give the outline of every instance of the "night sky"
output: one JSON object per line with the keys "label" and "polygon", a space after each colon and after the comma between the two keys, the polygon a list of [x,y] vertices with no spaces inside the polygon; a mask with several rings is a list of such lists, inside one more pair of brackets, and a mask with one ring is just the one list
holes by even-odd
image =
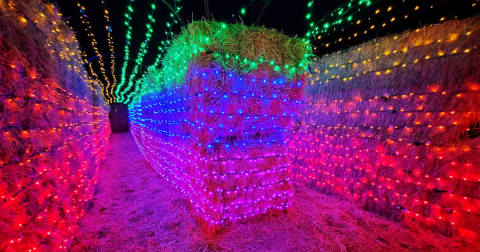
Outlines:
{"label": "night sky", "polygon": [[[373,38],[417,28],[425,25],[439,23],[442,16],[449,20],[456,18],[464,18],[476,14],[478,8],[471,7],[477,0],[460,0],[456,1],[430,0],[421,1],[415,0],[372,0],[373,4],[365,8],[351,11],[353,17],[351,22],[343,22],[339,28],[328,34],[322,34],[321,40],[312,40],[316,55],[321,55],[343,49],[369,40]],[[312,0],[272,0],[260,21],[261,26],[282,30],[286,35],[304,37],[308,30],[309,22],[313,22],[321,27],[320,19],[348,1],[325,1],[315,0],[310,21],[305,18],[309,11],[308,3]],[[227,23],[243,22],[247,25],[253,25],[267,0],[209,0],[209,8],[214,20]],[[128,5],[131,0],[105,0],[110,14],[110,23],[115,48],[116,62],[115,73],[119,81],[124,58],[123,59],[127,27],[124,23]],[[135,61],[141,44],[145,39],[145,35],[147,31],[148,15],[151,14],[153,0],[135,0],[132,4],[133,11],[131,24],[132,28],[132,37],[130,49],[130,58]],[[110,53],[107,41],[106,20],[103,15],[104,7],[101,0],[79,0],[85,11],[98,44],[98,48],[101,54],[106,54]],[[160,0],[156,0],[156,10],[154,14],[156,21],[153,25],[153,35],[149,43],[149,51],[142,62],[146,66],[152,65],[157,55],[159,43],[167,38],[165,32],[171,29],[165,24],[172,21],[170,16],[171,10]],[[81,20],[77,0],[57,0],[56,4],[77,35],[82,50],[91,58],[96,55]],[[170,4],[182,7],[179,13],[186,23],[205,17],[205,6],[203,0],[167,0]],[[353,33],[370,29],[373,24],[377,27],[372,31],[353,38]],[[110,57],[104,57],[105,69],[110,72]],[[181,22],[179,22],[172,27],[172,32],[176,33],[180,31]],[[99,73],[98,65],[95,58],[93,64],[96,72]],[[128,74],[134,65],[132,60],[129,64]],[[389,22],[393,16],[397,18],[395,22]],[[246,10],[246,14],[239,13],[242,8]],[[361,24],[357,25],[355,21],[362,19]],[[414,11],[415,6],[420,6],[420,10]],[[392,7],[392,11],[386,11],[388,7]],[[377,9],[382,11],[375,15]],[[334,21],[335,15],[329,19]],[[383,23],[389,24],[382,28]],[[408,14],[408,19],[402,18]]]}
{"label": "night sky", "polygon": [[[272,0],[259,23],[269,28],[281,30],[286,34],[293,36],[297,35],[303,37],[308,30],[308,22],[305,17],[309,9],[305,0],[295,1]],[[247,0],[209,0],[210,12],[215,20],[226,23],[241,22],[238,16],[242,8],[246,8],[246,15],[240,15],[245,24],[252,25],[256,20],[266,1],[262,0],[251,1]],[[115,53],[119,55],[116,60],[116,69],[117,79],[119,79],[123,62],[124,49],[126,42],[126,35],[127,27],[124,23],[129,0],[106,0],[107,8],[110,14],[110,24],[115,47]],[[147,29],[146,25],[148,21],[147,15],[151,13],[151,4],[154,0],[136,0],[131,4],[134,10],[131,21],[133,38],[131,42],[130,57],[136,59],[140,44],[144,41]],[[98,44],[98,48],[101,54],[110,53],[107,41],[106,21],[103,15],[104,7],[101,0],[80,0],[81,5],[85,7],[89,21]],[[68,19],[69,23],[77,33],[77,37],[80,43],[82,50],[86,51],[89,59],[95,56],[91,43],[84,26],[81,22],[79,8],[76,0],[58,0],[57,3],[64,17]],[[160,0],[156,0],[156,10],[154,16],[156,20],[153,26],[154,34],[149,44],[150,52],[145,57],[143,64],[149,67],[154,61],[158,52],[158,42],[167,38],[165,32],[169,29],[165,22],[171,22],[170,9]],[[194,20],[198,20],[205,16],[205,6],[203,0],[182,0],[175,3],[182,8],[179,13],[185,22],[192,22],[192,15]],[[323,16],[338,5],[339,1],[329,1],[317,8],[315,16]],[[180,21],[174,25],[172,31],[177,34],[180,30]],[[109,58],[104,57],[105,69],[110,70]],[[169,0],[172,5],[175,1]],[[130,68],[134,64],[129,64]]]}

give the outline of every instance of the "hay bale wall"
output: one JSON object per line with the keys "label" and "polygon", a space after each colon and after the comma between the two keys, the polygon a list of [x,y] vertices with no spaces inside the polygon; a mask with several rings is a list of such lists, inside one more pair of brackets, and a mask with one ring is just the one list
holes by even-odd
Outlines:
{"label": "hay bale wall", "polygon": [[109,137],[108,106],[104,100],[97,83],[89,78],[85,70],[74,34],[64,22],[58,10],[52,5],[39,0],[10,0],[0,2],[0,251],[59,251],[68,249],[76,236],[78,218],[85,214],[84,207],[94,194],[94,189],[97,179],[97,170],[105,153],[105,146]]}
{"label": "hay bale wall", "polygon": [[160,174],[186,195],[196,216],[203,227],[216,227],[269,212],[283,211],[291,205],[292,188],[285,140],[294,115],[298,113],[306,79],[302,65],[309,50],[298,38],[289,38],[277,31],[258,27],[247,27],[243,25],[223,25],[219,23],[202,21],[190,23],[189,28],[177,37],[164,59],[164,68],[152,74],[142,86],[142,94],[134,98],[129,113],[132,133],[145,157]]}
{"label": "hay bale wall", "polygon": [[480,109],[480,59],[479,55],[480,33],[480,17],[452,21],[370,41],[364,44],[320,58],[311,64],[310,82],[306,89],[308,103],[295,124],[294,136],[290,141],[290,154],[296,179],[325,192],[340,195],[362,204],[366,209],[388,217],[411,219],[449,234],[459,234],[473,238],[478,236],[480,229],[480,141],[479,135]]}

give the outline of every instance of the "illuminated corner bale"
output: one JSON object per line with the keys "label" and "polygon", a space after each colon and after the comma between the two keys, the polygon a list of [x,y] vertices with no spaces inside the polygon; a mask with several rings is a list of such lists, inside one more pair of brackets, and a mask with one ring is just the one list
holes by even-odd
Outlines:
{"label": "illuminated corner bale", "polygon": [[320,58],[311,65],[312,75],[306,90],[307,96],[307,106],[301,114],[290,148],[291,155],[296,159],[294,171],[296,178],[330,193],[335,192],[363,204],[366,209],[386,216],[412,218],[445,233],[465,235],[477,239],[480,231],[480,139],[479,135],[480,103],[480,75],[479,68],[480,18],[476,17],[470,19],[450,21],[437,25],[386,37]]}
{"label": "illuminated corner bale", "polygon": [[132,131],[141,150],[160,174],[184,192],[201,218],[209,223],[218,225],[264,213],[271,209],[285,210],[291,203],[292,188],[290,184],[289,164],[285,142],[293,115],[297,114],[303,96],[304,74],[310,52],[300,39],[287,37],[274,30],[240,25],[224,25],[214,22],[194,22],[175,39],[163,62],[164,68],[149,76],[142,85],[142,95],[135,97],[130,107],[130,117]]}

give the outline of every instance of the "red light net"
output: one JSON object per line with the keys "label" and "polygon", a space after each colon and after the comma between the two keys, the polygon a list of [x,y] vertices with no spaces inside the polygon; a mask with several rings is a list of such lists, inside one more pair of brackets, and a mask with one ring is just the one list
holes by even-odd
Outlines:
{"label": "red light net", "polygon": [[40,1],[1,1],[0,6],[0,29],[2,33],[0,41],[0,221],[0,251],[56,251],[67,250],[76,236],[78,221],[84,214],[84,204],[93,196],[98,177],[97,170],[105,154],[105,148],[110,132],[106,105],[97,86],[86,75],[73,33],[61,19],[57,9]]}
{"label": "red light net", "polygon": [[289,154],[293,161],[295,178],[324,192],[341,195],[351,200],[360,202],[366,209],[386,216],[413,219],[442,232],[463,235],[478,239],[480,216],[480,163],[479,112],[480,73],[476,70],[480,64],[478,50],[480,21],[476,18],[450,22],[390,36],[323,57],[312,64],[311,82],[307,86],[307,105],[299,117],[299,122],[295,126],[293,138],[289,142]]}

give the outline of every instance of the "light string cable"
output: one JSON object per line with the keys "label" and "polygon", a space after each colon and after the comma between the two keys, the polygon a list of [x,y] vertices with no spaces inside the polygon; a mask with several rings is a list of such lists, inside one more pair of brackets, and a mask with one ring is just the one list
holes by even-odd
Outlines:
{"label": "light string cable", "polygon": [[[322,26],[323,30],[318,30],[318,27],[315,28],[315,33],[308,34],[315,40],[318,40],[327,36],[331,35],[348,27],[352,25],[357,24],[357,25],[361,23],[361,21],[366,20],[379,13],[379,10],[376,10],[374,14],[371,14],[357,20],[357,22],[351,22],[353,19],[353,14],[346,17],[346,21],[350,22],[341,27],[335,27],[333,26],[342,24],[342,19],[338,19],[332,22],[327,22]],[[387,8],[384,9],[389,12],[392,8],[392,6],[395,6],[405,2],[405,0],[401,0],[391,5]],[[327,15],[316,23],[321,23],[325,21],[329,17],[333,16],[335,11]],[[343,12],[343,15],[348,14],[351,7],[345,12]],[[328,33],[324,35],[316,37],[321,33]],[[339,16],[342,15],[340,11],[338,8]],[[374,4],[378,3],[381,0],[377,0]],[[368,4],[365,9],[372,5]],[[335,28],[329,32],[328,30],[332,28]],[[358,10],[361,11],[360,7]]]}
{"label": "light string cable", "polygon": [[154,4],[151,4],[152,9],[152,13],[148,16],[150,22],[146,25],[148,30],[146,34],[146,38],[144,42],[142,42],[139,54],[138,55],[136,61],[135,59],[136,64],[129,78],[127,87],[125,87],[123,92],[119,92],[119,88],[117,88],[117,93],[118,97],[117,98],[118,102],[124,102],[125,98],[126,98],[125,95],[130,89],[133,85],[133,80],[137,73],[143,61],[144,57],[148,50],[148,43],[150,40],[152,36],[153,32],[152,25],[155,21],[156,20],[152,17],[156,9],[156,0],[154,0]]}
{"label": "light string cable", "polygon": [[129,56],[130,48],[129,50],[130,42],[131,37],[132,39],[131,32],[132,28],[130,24],[131,19],[132,21],[131,14],[133,11],[132,4],[134,0],[130,0],[128,7],[128,13],[124,14],[127,20],[124,22],[127,27],[125,51],[124,61],[122,69],[121,80],[116,86],[115,93],[115,97],[118,98],[118,93],[121,87],[124,85],[126,77],[126,70],[128,66]]}
{"label": "light string cable", "polygon": [[166,51],[168,46],[170,42],[169,37],[173,35],[172,29],[173,25],[174,24],[178,23],[176,19],[175,21],[175,16],[177,16],[178,20],[182,23],[183,27],[187,27],[181,17],[178,13],[181,9],[183,7],[177,7],[176,2],[175,0],[174,3],[174,7],[171,6],[166,0],[162,0],[170,9],[173,12],[169,14],[172,18],[172,24],[171,24],[167,22],[167,27],[169,27],[169,32],[165,31],[166,36],[167,34],[166,40],[161,42],[164,46],[159,46],[160,53],[158,54],[156,59],[153,65],[149,66],[147,71],[143,74],[142,78],[138,79],[135,85],[135,90],[128,95],[126,100],[125,103],[129,103],[131,98],[140,91],[141,84],[150,72],[156,69],[156,68],[160,62],[162,57]]}
{"label": "light string cable", "polygon": [[[246,9],[248,9],[255,1],[256,0],[251,0],[249,4],[245,7],[241,8],[239,12],[236,13],[238,14],[232,14],[232,18],[227,22],[230,23],[231,23],[233,19],[234,20],[236,16],[245,15],[246,13]],[[243,24],[243,19],[242,22]]]}
{"label": "light string cable", "polygon": [[[105,80],[107,84],[105,85],[104,86],[102,82],[99,82],[103,85],[101,87],[104,89],[109,86],[110,86],[110,82],[107,76],[106,75],[102,56],[99,52],[97,45],[98,44],[95,38],[93,33],[90,29],[91,26],[90,26],[89,22],[85,13],[85,7],[81,5],[79,1],[77,1],[77,5],[79,6],[81,15],[80,17],[86,28],[85,30],[87,31],[89,37],[91,37],[92,41],[92,46],[99,59],[99,61],[100,69]],[[104,94],[106,99],[108,99],[106,90],[105,89]]]}
{"label": "light string cable", "polygon": [[[412,4],[416,6],[412,10],[407,12],[403,17],[403,19],[407,19],[410,14],[414,13],[419,10],[423,10],[432,9],[434,5],[440,4],[445,2],[440,0],[429,4],[419,3],[421,4]],[[402,0],[383,9],[384,10],[377,9],[374,13],[367,16],[356,21],[355,24],[359,25],[361,23],[366,20],[370,20],[370,18],[380,13],[385,11],[387,12],[391,11],[393,7],[406,2]],[[333,34],[338,31],[342,31],[346,28],[354,24],[353,22],[334,30],[323,36],[319,36],[314,38],[315,40],[319,40],[324,37]],[[385,22],[380,26],[384,28],[387,24],[392,23],[398,19],[394,16],[393,16],[387,20],[390,22]],[[348,39],[348,40],[352,37],[356,37],[357,35],[366,34],[368,30],[367,28],[363,33],[359,32],[357,33],[351,34],[348,36],[343,37]],[[347,39],[343,40],[340,38],[336,41],[331,40],[325,43],[322,43],[322,46],[328,47],[330,43],[334,42],[335,43],[339,43]],[[444,16],[438,21],[443,22],[448,21]],[[467,12],[466,10],[456,14],[455,19],[457,16]],[[374,24],[368,29],[372,30],[376,27]],[[471,7],[475,7],[474,3]],[[403,15],[399,15],[400,17]]]}
{"label": "light string cable", "polygon": [[[77,56],[75,53],[69,50],[67,46],[63,40],[62,40],[61,44],[65,46],[65,48],[68,52],[63,51],[63,49],[56,49],[51,51],[50,50],[51,54],[57,53],[62,59],[67,59],[68,61],[72,61],[72,58],[69,56],[74,56],[73,59],[77,64],[85,66],[89,62],[81,57],[87,58],[86,53],[82,52],[78,45],[75,46],[79,53]],[[74,65],[72,70],[72,65],[69,65],[69,69],[77,73],[82,80],[86,83],[88,83],[88,88],[98,96],[99,92],[95,87],[96,83],[99,82],[98,77],[91,67],[91,64],[88,64],[90,72],[91,72],[91,76],[95,77],[95,81],[93,78],[89,77],[87,71],[87,67],[85,67],[85,71],[81,75],[81,70]],[[22,14],[26,19],[30,21],[30,24],[33,24],[35,28],[39,31],[49,40],[49,44],[46,46],[51,46],[56,48],[55,44],[36,26],[37,21],[33,22],[27,17],[23,14]],[[77,42],[79,41],[73,37],[74,41]],[[69,20],[65,20],[66,23],[69,24]],[[69,26],[71,30],[74,30],[73,27]],[[69,55],[65,58],[64,55]],[[52,30],[53,33],[56,30]]]}
{"label": "light string cable", "polygon": [[160,51],[156,58],[154,64],[148,67],[147,72],[144,73],[141,78],[137,80],[135,86],[135,90],[130,93],[126,98],[125,103],[129,103],[133,96],[139,92],[141,88],[141,84],[151,71],[155,70],[160,63],[163,56],[167,49],[167,47],[170,42],[169,37],[173,38],[173,34],[172,30],[173,24],[178,23],[175,17],[175,15],[186,29],[185,24],[178,14],[182,7],[177,7],[175,0],[174,3],[174,7],[170,6],[165,0],[162,1],[173,11],[170,15],[172,19],[172,24],[167,22],[167,27],[169,27],[169,32],[165,31],[166,36],[166,40],[161,42],[163,44],[157,48],[160,50]]}
{"label": "light string cable", "polygon": [[[382,0],[373,0],[375,1],[367,0],[361,0],[358,2],[351,0],[343,4],[336,8],[334,11],[330,12],[324,16],[318,21],[309,23],[309,30],[304,38],[307,43],[309,40],[309,36],[314,38],[320,33],[326,33],[329,28],[333,28],[334,26],[342,23],[343,19],[339,18],[334,21],[325,23],[322,27],[319,27],[318,24],[324,22],[327,18],[336,16],[335,15],[336,12],[339,17],[349,14],[351,10],[357,9],[358,6],[358,11],[362,10],[361,8],[362,4],[365,4],[365,9],[369,7],[373,4],[380,2]],[[349,16],[345,18],[345,21],[350,21],[353,19],[353,15],[349,15]],[[306,18],[310,21],[311,16],[310,14],[307,14]],[[311,2],[313,6],[313,0],[309,3],[309,7],[313,7],[310,4]],[[312,13],[314,8],[311,8]]]}
{"label": "light string cable", "polygon": [[[89,77],[87,82],[87,79],[86,82],[90,83],[90,89],[96,93],[98,96],[98,91],[95,87],[95,85],[100,86],[100,87],[103,85],[99,79],[98,75],[97,74],[93,69],[92,62],[88,62],[88,57],[87,53],[79,48],[78,50],[80,51],[82,56],[84,59],[84,64],[89,66],[88,67],[88,68],[92,77],[90,79]],[[86,77],[84,78],[86,79],[88,78]],[[84,68],[87,69],[87,67]]]}
{"label": "light string cable", "polygon": [[[307,13],[306,18],[307,22],[310,22],[308,26],[308,30],[304,39],[302,40],[306,43],[304,44],[309,44],[310,42],[308,38],[311,32],[311,30],[314,25],[314,23],[310,21],[312,14],[313,10],[313,6],[314,0],[308,2],[307,7],[309,8],[309,12]],[[312,32],[313,34],[313,31]]]}
{"label": "light string cable", "polygon": [[112,84],[112,85],[106,87],[106,93],[110,96],[109,103],[112,103],[116,101],[116,99],[113,93],[114,86],[115,86],[117,82],[115,72],[115,55],[113,41],[111,34],[112,30],[109,23],[109,13],[107,9],[106,0],[101,0],[104,5],[104,16],[107,22],[107,26],[105,27],[107,31],[108,35],[107,39],[108,39],[109,46],[111,54],[111,71],[113,79],[114,80]]}
{"label": "light string cable", "polygon": [[255,23],[256,26],[258,26],[261,19],[261,18],[268,7],[271,1],[272,0],[267,0],[267,1],[262,9],[262,10],[258,17],[257,18],[257,19]]}

